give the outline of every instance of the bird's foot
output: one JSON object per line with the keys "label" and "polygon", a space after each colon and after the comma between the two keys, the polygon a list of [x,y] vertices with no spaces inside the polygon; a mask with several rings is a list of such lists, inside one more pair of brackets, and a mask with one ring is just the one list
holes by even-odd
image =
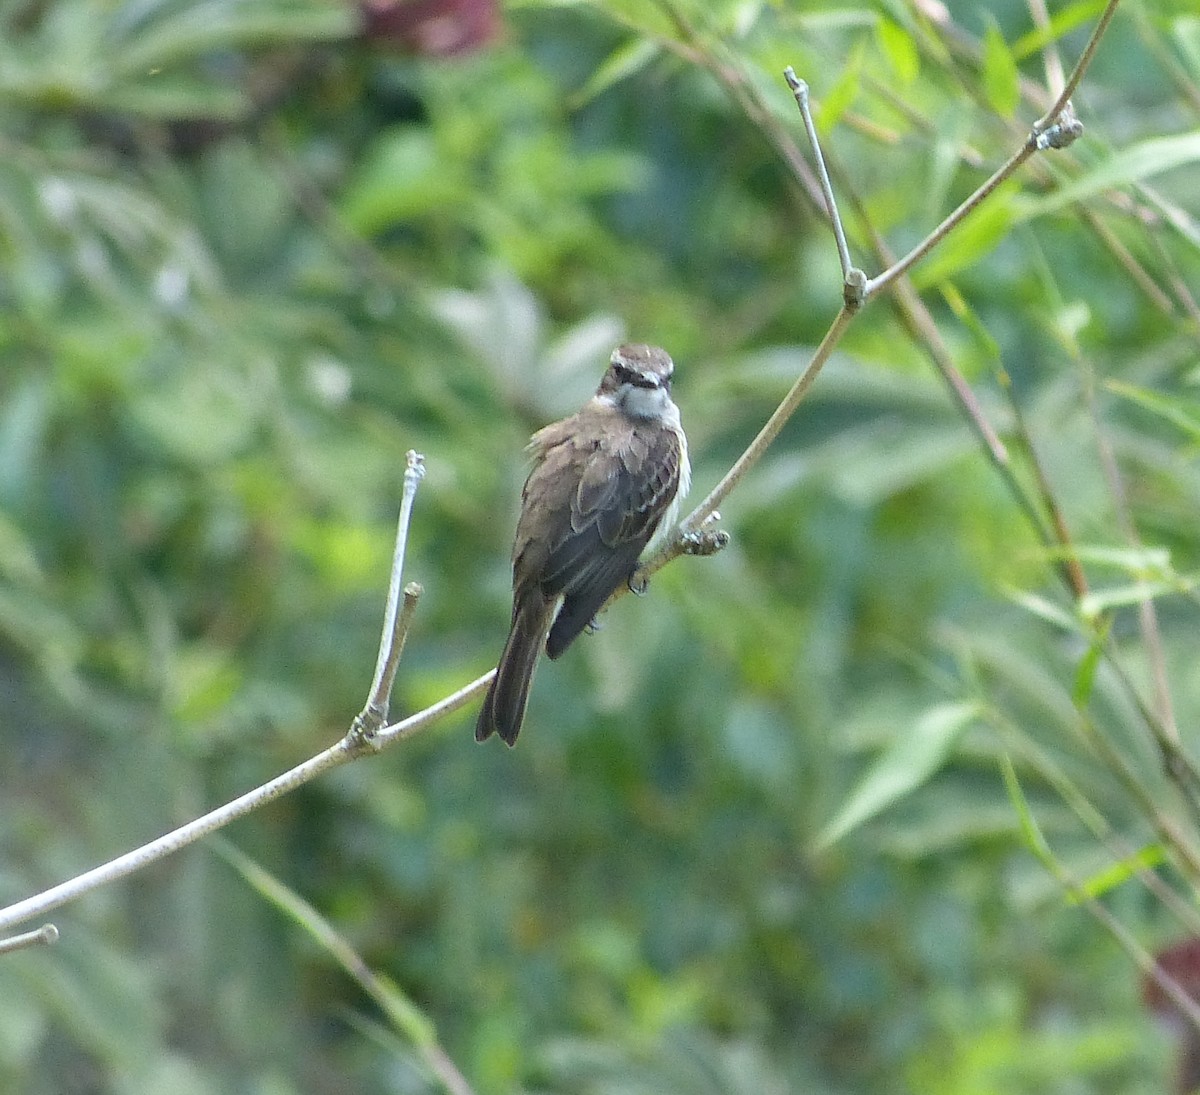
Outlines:
{"label": "bird's foot", "polygon": [[720,519],[720,513],[715,511],[705,518],[700,529],[682,533],[679,538],[683,554],[695,556],[711,556],[724,549],[730,542],[730,534],[724,530],[713,527]]}

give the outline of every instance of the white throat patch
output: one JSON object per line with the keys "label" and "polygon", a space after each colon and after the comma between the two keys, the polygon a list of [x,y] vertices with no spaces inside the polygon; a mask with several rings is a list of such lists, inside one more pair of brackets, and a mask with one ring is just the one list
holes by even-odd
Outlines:
{"label": "white throat patch", "polygon": [[630,384],[623,384],[616,394],[615,402],[631,417],[640,419],[659,420],[663,419],[673,405],[667,390],[661,387],[650,389],[640,387]]}

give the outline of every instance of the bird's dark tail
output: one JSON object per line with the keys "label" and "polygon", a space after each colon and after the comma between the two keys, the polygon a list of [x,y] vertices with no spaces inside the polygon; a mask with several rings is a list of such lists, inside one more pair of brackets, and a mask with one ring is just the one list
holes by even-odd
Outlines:
{"label": "bird's dark tail", "polygon": [[514,745],[524,718],[533,674],[544,644],[552,617],[552,608],[537,604],[517,606],[507,641],[478,719],[476,729],[476,740],[482,742],[495,732],[509,747]]}

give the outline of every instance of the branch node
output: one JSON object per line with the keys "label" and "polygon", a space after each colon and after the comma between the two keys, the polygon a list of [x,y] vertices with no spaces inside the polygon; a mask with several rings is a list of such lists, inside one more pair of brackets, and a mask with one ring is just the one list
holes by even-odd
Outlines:
{"label": "branch node", "polygon": [[1065,149],[1075,142],[1084,132],[1084,125],[1075,114],[1071,103],[1069,100],[1051,123],[1045,124],[1035,124],[1032,136],[1036,147],[1040,152],[1049,149]]}
{"label": "branch node", "polygon": [[378,732],[386,723],[388,710],[386,703],[369,702],[365,708],[355,717],[346,735],[345,741],[353,755],[380,752],[381,746],[377,739]]}
{"label": "branch node", "polygon": [[865,302],[868,295],[868,280],[864,271],[857,267],[851,267],[845,274],[843,290],[843,303],[849,312],[857,312]]}

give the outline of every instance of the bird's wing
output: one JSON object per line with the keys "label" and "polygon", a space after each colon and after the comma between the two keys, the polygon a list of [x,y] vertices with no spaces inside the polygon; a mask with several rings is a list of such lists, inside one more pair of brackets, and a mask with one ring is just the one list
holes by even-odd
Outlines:
{"label": "bird's wing", "polygon": [[585,459],[571,503],[570,521],[562,523],[567,533],[550,551],[541,572],[540,588],[549,596],[563,595],[564,603],[551,632],[547,652],[556,658],[590,621],[614,590],[631,576],[638,559],[672,501],[679,486],[681,455],[679,440],[671,429],[634,430],[614,444],[597,446]]}

